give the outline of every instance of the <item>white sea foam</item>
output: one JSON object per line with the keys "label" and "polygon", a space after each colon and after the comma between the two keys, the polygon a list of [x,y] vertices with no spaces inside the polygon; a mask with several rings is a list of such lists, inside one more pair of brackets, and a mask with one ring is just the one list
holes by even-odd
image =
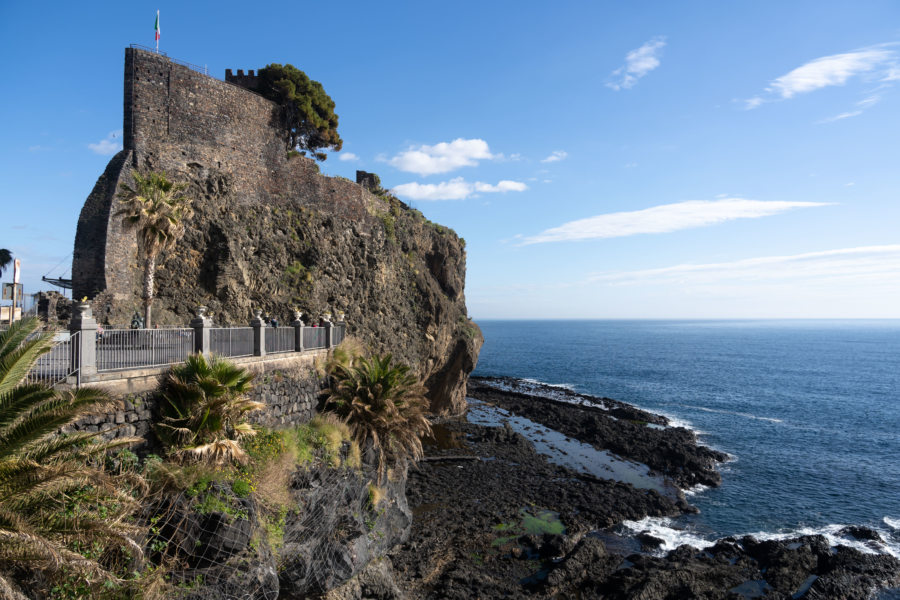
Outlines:
{"label": "white sea foam", "polygon": [[568,383],[562,383],[558,384],[550,383],[535,379],[529,378],[523,378],[519,380],[519,381],[535,385],[548,387],[553,388],[558,388],[563,389],[574,392],[576,391],[576,385]]}
{"label": "white sea foam", "polygon": [[697,485],[687,489],[683,490],[684,495],[688,497],[694,496],[703,492],[711,488],[709,486],[701,484]]}
{"label": "white sea foam", "polygon": [[685,407],[706,412],[738,416],[754,420],[766,421],[776,423],[782,423],[783,419],[754,415],[749,413],[734,411],[730,411],[690,405],[685,405]]}
{"label": "white sea foam", "polygon": [[674,416],[666,412],[655,410],[648,410],[648,412],[653,412],[664,417],[668,420],[668,427],[675,428],[683,428],[688,430],[699,436],[704,434],[705,432],[696,429],[690,421]]}
{"label": "white sea foam", "polygon": [[891,529],[900,531],[900,519],[885,516],[883,519],[884,523],[890,527]]}
{"label": "white sea foam", "polygon": [[[891,541],[858,540],[840,533],[847,525],[833,524],[820,528],[801,528],[783,533],[772,533],[762,532],[750,534],[758,540],[782,540],[802,536],[823,535],[831,546],[843,545],[867,554],[888,554],[900,560],[900,545]],[[889,532],[873,528],[884,540],[889,540],[890,536]]]}
{"label": "white sea foam", "polygon": [[507,381],[485,380],[481,382],[490,387],[504,391],[523,393],[566,403],[583,406],[588,406],[605,410],[609,410],[608,406],[599,400],[592,401],[576,392],[577,384],[563,383],[554,384],[530,378],[520,378]]}
{"label": "white sea foam", "polygon": [[705,538],[688,529],[678,529],[671,527],[673,519],[664,517],[646,517],[638,521],[623,521],[622,526],[627,534],[647,533],[664,541],[654,554],[661,555],[686,544],[699,549],[703,549],[712,546],[715,542]]}
{"label": "white sea foam", "polygon": [[[833,524],[818,528],[807,527],[779,533],[759,532],[748,534],[758,540],[783,540],[806,536],[822,535],[831,546],[841,545],[855,549],[866,554],[887,554],[900,559],[900,544],[892,541],[890,532],[875,528],[884,541],[860,540],[840,533],[847,525]],[[715,540],[710,540],[698,534],[689,528],[683,529],[672,527],[673,522],[672,518],[647,517],[639,521],[626,521],[622,523],[626,533],[630,534],[647,533],[664,541],[655,554],[660,555],[686,544],[701,550],[715,545]],[[900,527],[900,520],[890,519],[893,524],[888,523],[892,528]],[[738,534],[737,539],[744,536]]]}

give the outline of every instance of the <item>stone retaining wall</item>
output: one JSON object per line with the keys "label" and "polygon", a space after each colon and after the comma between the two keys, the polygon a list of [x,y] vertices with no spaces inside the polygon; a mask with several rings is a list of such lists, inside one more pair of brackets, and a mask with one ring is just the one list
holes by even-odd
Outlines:
{"label": "stone retaining wall", "polygon": [[[256,358],[232,359],[233,362],[257,374],[251,394],[252,399],[265,403],[268,408],[250,414],[249,421],[271,428],[284,428],[307,422],[313,417],[325,380],[321,373],[321,364],[327,354],[324,350],[297,356],[260,359]],[[152,425],[156,418],[159,399],[156,390],[159,378],[167,369],[144,369],[131,377],[92,382],[84,386],[106,390],[120,405],[118,410],[102,415],[85,418],[71,428],[75,431],[109,431],[103,437],[107,439],[130,436],[144,437],[147,442],[138,446],[137,451],[157,451]]]}

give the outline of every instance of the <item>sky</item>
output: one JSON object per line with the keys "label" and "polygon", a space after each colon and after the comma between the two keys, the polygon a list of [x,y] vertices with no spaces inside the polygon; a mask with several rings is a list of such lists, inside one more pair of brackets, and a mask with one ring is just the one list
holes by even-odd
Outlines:
{"label": "sky", "polygon": [[133,43],[153,46],[155,11],[160,10],[160,50],[223,77],[226,68],[256,69],[272,62],[293,64],[321,83],[335,101],[344,148],[322,164],[322,172],[354,179],[357,168],[378,173],[384,186],[432,220],[453,228],[467,243],[466,301],[472,318],[900,318],[900,3],[893,0],[594,1],[318,2],[277,3],[140,1],[127,2],[4,2],[0,8],[0,49],[6,58],[0,106],[4,129],[0,166],[4,186],[0,226],[0,243],[22,261],[26,293],[48,288],[40,276],[69,276],[75,229],[81,207],[112,155],[121,147],[124,48]]}

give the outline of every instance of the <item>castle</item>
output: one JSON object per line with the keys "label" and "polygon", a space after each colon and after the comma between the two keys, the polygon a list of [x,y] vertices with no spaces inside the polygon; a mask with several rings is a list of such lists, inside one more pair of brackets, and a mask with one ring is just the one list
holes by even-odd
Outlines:
{"label": "castle", "polygon": [[344,180],[315,181],[319,169],[313,161],[299,156],[288,161],[283,130],[278,123],[278,105],[251,91],[256,87],[256,74],[239,70],[234,76],[229,68],[223,82],[151,51],[130,47],[125,49],[124,84],[123,150],[113,157],[83,206],[77,226],[72,265],[73,297],[79,298],[107,291],[115,301],[140,297],[134,233],[123,231],[120,219],[115,217],[115,195],[121,183],[130,183],[132,169],[165,171],[172,179],[189,183],[205,192],[227,194],[236,202],[269,204],[288,197],[332,195],[358,197],[361,188],[348,188]]}
{"label": "castle", "polygon": [[376,176],[358,171],[356,183],[341,177],[323,176],[316,161],[288,152],[280,106],[253,92],[258,76],[252,71],[226,72],[226,81],[218,80],[152,51],[132,47],[125,49],[123,149],[112,158],[84,204],[77,226],[72,270],[74,298],[91,297],[96,320],[111,326],[126,325],[141,305],[142,263],[134,230],[124,230],[121,217],[116,214],[116,196],[121,183],[132,183],[132,171],[164,171],[172,181],[187,184],[194,210],[181,240],[157,262],[155,274],[154,322],[163,326],[187,324],[198,305],[206,306],[218,326],[245,326],[257,309],[288,323],[295,308],[311,319],[336,310],[347,313],[349,333],[378,352],[391,352],[397,360],[413,366],[429,388],[434,412],[460,412],[465,406],[465,381],[475,364],[482,339],[476,326],[468,320],[464,294],[466,254],[463,241],[452,230],[434,224],[398,200],[384,195]]}

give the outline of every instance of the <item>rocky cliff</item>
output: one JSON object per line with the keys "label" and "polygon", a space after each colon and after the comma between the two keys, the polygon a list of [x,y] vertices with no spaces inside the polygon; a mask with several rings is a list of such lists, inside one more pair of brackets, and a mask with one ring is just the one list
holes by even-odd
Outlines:
{"label": "rocky cliff", "polygon": [[124,150],[111,161],[86,202],[79,220],[73,260],[74,295],[94,297],[95,315],[112,324],[125,324],[140,305],[140,270],[134,234],[123,231],[115,210],[115,191],[134,169],[165,171],[172,180],[188,183],[195,211],[177,248],[162,258],[157,270],[157,299],[153,302],[156,323],[186,325],[198,305],[208,305],[217,324],[246,325],[257,307],[287,325],[295,307],[314,320],[326,312],[346,312],[349,332],[377,352],[392,352],[396,358],[412,366],[426,382],[435,413],[457,413],[463,411],[466,377],[474,368],[482,340],[479,328],[468,318],[465,303],[465,246],[453,230],[434,224],[366,179],[367,187],[345,179],[322,176],[313,160],[288,155],[277,122],[277,107],[255,93],[191,70],[160,55],[129,47],[125,56]]}

